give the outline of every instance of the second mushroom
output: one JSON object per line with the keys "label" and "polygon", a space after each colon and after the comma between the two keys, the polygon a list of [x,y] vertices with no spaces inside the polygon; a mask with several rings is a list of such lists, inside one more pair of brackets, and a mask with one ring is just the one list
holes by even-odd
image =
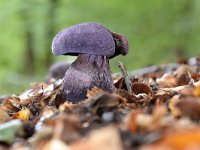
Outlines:
{"label": "second mushroom", "polygon": [[114,57],[120,54],[126,55],[128,51],[128,41],[125,37],[120,34],[116,33],[110,31],[102,25],[97,23],[93,23],[89,22],[90,23],[83,23],[72,26],[61,31],[54,37],[52,44],[52,51],[54,55],[67,55],[78,56],[78,58],[72,63],[70,67],[66,72],[64,77],[64,81],[61,90],[62,94],[65,100],[75,103],[79,102],[87,98],[86,95],[88,90],[95,86],[103,90],[111,93],[115,91],[115,89],[112,78],[109,63],[109,59]]}

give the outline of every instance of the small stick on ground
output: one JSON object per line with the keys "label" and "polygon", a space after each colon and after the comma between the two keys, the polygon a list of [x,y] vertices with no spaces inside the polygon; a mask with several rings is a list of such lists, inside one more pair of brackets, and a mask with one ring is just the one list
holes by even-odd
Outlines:
{"label": "small stick on ground", "polygon": [[118,62],[119,65],[118,65],[121,70],[122,73],[125,81],[125,83],[127,87],[128,92],[132,93],[132,84],[127,72],[127,71],[123,63],[124,62]]}

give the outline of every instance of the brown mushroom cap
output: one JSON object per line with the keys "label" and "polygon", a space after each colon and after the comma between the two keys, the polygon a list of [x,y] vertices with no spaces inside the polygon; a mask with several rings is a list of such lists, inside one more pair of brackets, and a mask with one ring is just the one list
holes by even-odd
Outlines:
{"label": "brown mushroom cap", "polygon": [[111,32],[110,30],[110,32],[112,35],[115,42],[115,53],[111,58],[115,57],[116,56],[121,54],[122,55],[126,55],[128,52],[129,47],[127,38],[124,36],[118,33],[114,32]]}
{"label": "brown mushroom cap", "polygon": [[109,30],[100,24],[94,23],[82,23],[70,27],[65,29],[61,31],[54,37],[52,45],[52,51],[54,55],[72,55],[76,56],[81,53],[96,55],[100,55],[108,57],[112,57],[114,55],[115,51],[115,42],[112,35],[109,31],[107,31]]}

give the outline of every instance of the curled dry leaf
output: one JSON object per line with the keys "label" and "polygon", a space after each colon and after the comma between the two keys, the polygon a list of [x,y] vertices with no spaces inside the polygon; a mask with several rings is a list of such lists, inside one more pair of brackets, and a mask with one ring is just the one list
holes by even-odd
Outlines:
{"label": "curled dry leaf", "polygon": [[[90,104],[88,100],[89,107],[88,105],[89,108],[94,108],[99,107],[97,108],[103,107],[101,108],[112,107],[118,107],[120,104],[125,102],[125,99],[119,95],[117,94],[110,94],[100,89],[95,87],[95,88],[91,89],[93,90],[88,91],[87,97],[88,95],[89,99],[92,99]],[[87,103],[86,104],[87,106]]]}
{"label": "curled dry leaf", "polygon": [[15,97],[9,97],[3,100],[2,104],[0,105],[2,105],[2,109],[3,109],[9,113],[11,114],[20,110],[21,108],[19,101],[20,103],[20,99],[19,98],[14,96]]}
{"label": "curled dry leaf", "polygon": [[133,83],[132,86],[132,91],[137,95],[143,93],[152,95],[153,93],[153,92],[150,86],[144,83]]}

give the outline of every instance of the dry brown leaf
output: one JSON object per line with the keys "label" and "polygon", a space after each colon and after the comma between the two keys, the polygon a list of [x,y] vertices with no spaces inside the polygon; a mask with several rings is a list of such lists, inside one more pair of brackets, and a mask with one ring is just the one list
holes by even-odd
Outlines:
{"label": "dry brown leaf", "polygon": [[170,110],[172,115],[175,117],[179,117],[181,115],[181,111],[178,109],[176,105],[178,104],[179,101],[180,103],[180,96],[179,95],[175,95],[175,96],[171,98],[169,103],[168,106]]}
{"label": "dry brown leaf", "polygon": [[195,72],[195,68],[191,66],[187,65],[183,65],[179,66],[175,71],[174,74],[178,75],[187,74],[187,73],[192,74]]}
{"label": "dry brown leaf", "polygon": [[25,122],[29,121],[30,115],[30,110],[28,109],[23,109],[25,110],[21,110],[16,113],[12,116],[12,119],[19,119],[23,121],[27,121]]}
{"label": "dry brown leaf", "polygon": [[115,109],[119,107],[119,106],[125,102],[125,99],[119,95],[115,94],[112,94],[106,93],[102,95],[97,97],[93,97],[91,102],[89,103],[84,104],[91,110],[93,111],[91,112],[102,112],[105,108],[105,110],[110,108],[111,109]]}
{"label": "dry brown leaf", "polygon": [[43,148],[44,144],[45,143],[47,142],[52,138],[53,128],[49,126],[42,126],[41,128],[37,129],[37,131],[33,136],[28,139],[28,141],[33,148],[36,149],[36,147],[40,149],[41,144]]}
{"label": "dry brown leaf", "polygon": [[117,89],[121,89],[125,87],[125,85],[124,78],[120,76],[120,77],[117,78],[113,80],[113,82],[115,86]]}
{"label": "dry brown leaf", "polygon": [[53,139],[51,140],[44,145],[44,147],[40,147],[40,150],[72,150],[71,147],[70,149],[68,145],[65,145],[67,144],[62,141],[57,139]]}
{"label": "dry brown leaf", "polygon": [[186,74],[181,74],[176,76],[177,84],[177,86],[186,85],[190,84],[192,81],[191,75],[188,73],[184,73]]}
{"label": "dry brown leaf", "polygon": [[176,106],[178,107],[182,114],[188,117],[190,117],[190,118],[198,121],[200,118],[200,98],[198,97],[188,96],[183,97],[179,102],[178,102]]}
{"label": "dry brown leaf", "polygon": [[192,79],[196,80],[194,81],[199,81],[200,79],[200,74],[198,73],[194,73],[190,76],[192,76]]}
{"label": "dry brown leaf", "polygon": [[169,88],[161,88],[160,87],[159,92],[161,91],[173,93],[178,93],[184,95],[193,95],[194,91],[194,88],[198,87],[199,85],[200,87],[200,81],[196,81],[198,82],[194,82],[193,84],[189,85],[180,86]]}
{"label": "dry brown leaf", "polygon": [[153,112],[152,116],[153,114],[153,121],[155,122],[159,122],[162,118],[166,118],[164,117],[166,116],[168,112],[167,111],[166,105],[162,105],[164,104],[160,105],[159,105],[154,108]]}
{"label": "dry brown leaf", "polygon": [[119,89],[119,91],[118,89],[116,93],[125,99],[126,99],[127,102],[132,103],[137,103],[138,97],[137,99],[136,95],[129,92],[123,89]]}
{"label": "dry brown leaf", "polygon": [[106,107],[104,108],[109,107],[115,107],[117,108],[121,103],[125,103],[126,99],[119,95],[114,93],[111,94],[100,89],[100,88],[95,87],[93,88],[91,89],[93,90],[88,91],[87,95],[88,99],[83,102],[84,105],[90,105],[87,107],[93,108],[97,108],[95,109]]}
{"label": "dry brown leaf", "polygon": [[194,96],[196,96],[200,97],[200,85],[199,85],[197,86],[196,86],[193,92]]}
{"label": "dry brown leaf", "polygon": [[[132,75],[132,91],[128,92],[123,76],[113,78],[116,88],[116,93],[109,93],[96,87],[88,91],[87,96],[89,98],[77,104],[71,104],[65,100],[60,91],[62,81],[55,80],[48,84],[40,82],[35,84],[28,90],[18,96],[0,97],[1,104],[0,109],[1,118],[0,122],[9,121],[11,115],[13,119],[20,119],[25,121],[23,129],[27,134],[21,137],[14,139],[14,145],[19,145],[19,149],[27,148],[40,149],[64,149],[77,150],[88,149],[103,150],[112,149],[116,150],[127,149],[145,149],[149,150],[160,149],[164,150],[175,149],[199,149],[199,135],[200,103],[200,84],[199,65],[193,65],[171,64],[173,65],[155,66],[153,70],[147,71],[140,69],[142,74]],[[33,135],[33,129],[35,129],[35,134]],[[9,147],[15,148],[11,144]],[[28,138],[28,142],[24,139]],[[0,148],[2,144],[0,141]],[[32,131],[28,134],[31,129]]]}
{"label": "dry brown leaf", "polygon": [[[171,133],[167,134],[160,140],[156,143],[152,145],[149,146],[149,149],[153,149],[153,148],[157,150],[162,149],[166,150],[170,149],[177,150],[193,150],[193,148],[200,148],[200,128],[192,128],[194,129],[190,129],[184,130],[184,129],[180,131],[174,131]],[[143,150],[148,149],[148,146],[144,146],[147,148],[140,148]]]}
{"label": "dry brown leaf", "polygon": [[93,88],[92,89],[87,91],[87,97],[90,98],[95,98],[95,99],[101,96],[106,93],[108,92],[106,92],[101,89],[97,87],[95,87]]}
{"label": "dry brown leaf", "polygon": [[17,97],[9,97],[5,99],[4,99],[2,103],[2,109],[3,109],[8,112],[12,114],[13,113],[19,111],[21,107],[19,101],[20,103],[20,99]]}
{"label": "dry brown leaf", "polygon": [[21,101],[21,105],[27,107],[32,101],[32,103],[36,102],[40,104],[43,108],[44,107],[49,103],[52,103],[51,100],[54,99],[62,83],[62,80],[58,80],[51,84],[48,84],[50,85],[41,82],[36,84],[32,85],[32,89],[28,90],[23,93],[19,95],[19,97]]}
{"label": "dry brown leaf", "polygon": [[1,106],[0,109],[0,124],[4,123],[11,120],[11,118],[10,117],[4,109],[3,110]]}
{"label": "dry brown leaf", "polygon": [[[169,126],[169,120],[166,116],[167,113],[167,109],[165,105],[162,105],[155,107],[152,115],[149,114],[139,113],[135,116],[134,117],[135,123],[133,120],[133,128],[135,125],[139,128],[144,132],[151,132],[165,128],[168,126]],[[131,119],[130,122],[132,121]]]}
{"label": "dry brown leaf", "polygon": [[168,88],[177,86],[177,81],[175,76],[171,74],[168,73],[164,74],[161,78],[157,78],[157,80],[156,80],[159,85],[164,88]]}
{"label": "dry brown leaf", "polygon": [[72,111],[76,109],[81,106],[80,105],[78,102],[78,104],[68,103],[70,102],[67,102],[63,103],[63,104],[59,106],[59,112],[74,112]]}
{"label": "dry brown leaf", "polygon": [[122,143],[121,139],[120,138],[118,130],[113,126],[107,126],[109,127],[100,128],[102,129],[97,129],[91,132],[88,136],[84,138],[80,141],[70,144],[70,148],[71,148],[74,150],[123,150]]}
{"label": "dry brown leaf", "polygon": [[58,112],[58,111],[55,107],[51,106],[47,106],[41,111],[40,116],[40,121],[44,121],[45,119],[49,118],[54,115],[54,114]]}
{"label": "dry brown leaf", "polygon": [[137,95],[143,93],[147,94],[151,94],[152,96],[153,92],[150,86],[144,83],[135,82],[137,83],[133,83],[132,86],[132,91]]}
{"label": "dry brown leaf", "polygon": [[124,120],[123,124],[123,128],[126,130],[128,130],[134,133],[137,131],[138,127],[136,122],[137,116],[139,113],[140,112],[133,112],[135,111],[132,112],[126,116],[126,118]]}
{"label": "dry brown leaf", "polygon": [[77,115],[70,114],[66,114],[62,113],[60,114],[47,119],[44,121],[45,125],[52,127],[54,129],[53,132],[53,138],[62,140],[66,142],[70,142],[79,138],[80,136],[79,129],[80,131],[81,126],[79,118]]}

